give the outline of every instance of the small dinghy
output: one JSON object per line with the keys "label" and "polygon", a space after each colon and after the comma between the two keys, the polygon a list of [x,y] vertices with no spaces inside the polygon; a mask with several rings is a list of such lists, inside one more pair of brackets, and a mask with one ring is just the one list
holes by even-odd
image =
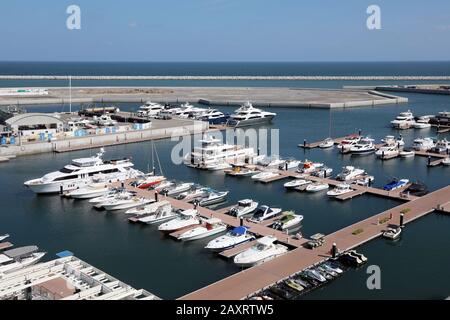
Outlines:
{"label": "small dinghy", "polygon": [[383,232],[382,236],[387,239],[394,240],[400,237],[401,231],[402,231],[401,227],[398,227],[394,228],[390,228]]}

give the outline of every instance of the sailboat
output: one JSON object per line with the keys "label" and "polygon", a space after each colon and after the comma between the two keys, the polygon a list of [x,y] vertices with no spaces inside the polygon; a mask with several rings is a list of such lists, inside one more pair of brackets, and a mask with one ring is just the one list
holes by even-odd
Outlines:
{"label": "sailboat", "polygon": [[[160,160],[153,141],[152,141],[151,145],[152,159],[152,171],[145,175],[144,179],[139,180],[136,182],[136,186],[141,189],[147,189],[152,187],[162,182],[167,179],[163,176]],[[155,167],[154,163],[155,155],[158,162],[159,169],[160,175],[155,175]],[[148,167],[148,171],[150,171],[149,169]]]}
{"label": "sailboat", "polygon": [[323,142],[319,144],[319,148],[325,149],[326,148],[330,148],[334,146],[334,141],[331,137],[331,126],[332,122],[331,117],[331,110],[330,108],[329,115],[329,137],[322,141]]}

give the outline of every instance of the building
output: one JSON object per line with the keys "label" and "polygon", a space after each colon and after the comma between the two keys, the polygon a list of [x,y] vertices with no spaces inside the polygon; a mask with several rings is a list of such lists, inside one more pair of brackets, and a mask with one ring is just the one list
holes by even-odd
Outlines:
{"label": "building", "polygon": [[63,131],[64,127],[63,122],[58,115],[53,114],[39,113],[22,113],[5,120],[5,130],[10,132],[14,135],[26,137],[43,138],[41,137],[49,138],[59,132]]}

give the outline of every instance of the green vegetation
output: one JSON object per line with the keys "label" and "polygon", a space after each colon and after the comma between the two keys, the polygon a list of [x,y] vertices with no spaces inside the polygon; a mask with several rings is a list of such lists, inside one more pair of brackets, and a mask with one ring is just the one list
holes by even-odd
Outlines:
{"label": "green vegetation", "polygon": [[357,235],[363,232],[364,230],[361,228],[357,229],[351,233],[354,235]]}

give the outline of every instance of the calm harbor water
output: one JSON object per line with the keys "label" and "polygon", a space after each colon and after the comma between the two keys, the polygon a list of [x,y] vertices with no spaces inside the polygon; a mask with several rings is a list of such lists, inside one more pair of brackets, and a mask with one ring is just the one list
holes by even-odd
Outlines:
{"label": "calm harbor water", "polygon": [[[143,287],[164,298],[174,298],[239,271],[233,264],[202,250],[208,239],[186,244],[177,242],[163,236],[153,227],[129,225],[124,215],[93,210],[87,202],[65,199],[58,196],[37,196],[22,186],[23,181],[62,167],[73,158],[92,155],[96,150],[59,154],[46,154],[22,157],[0,166],[0,178],[4,186],[0,195],[2,206],[0,218],[0,232],[9,232],[15,245],[37,244],[48,252],[48,259],[61,250],[67,249],[84,259],[136,287]],[[365,169],[376,178],[375,185],[381,186],[393,177],[423,180],[432,191],[449,184],[450,172],[446,167],[426,168],[426,158],[398,159],[382,162],[373,156],[359,157],[338,154],[337,150],[302,150],[296,146],[304,140],[314,141],[328,136],[330,115],[332,120],[332,136],[341,136],[361,129],[378,140],[388,134],[399,134],[389,127],[389,123],[399,112],[410,108],[417,114],[432,114],[446,109],[449,97],[407,94],[411,101],[407,105],[361,108],[334,111],[278,108],[271,110],[278,113],[274,123],[266,128],[280,130],[280,154],[285,157],[306,158],[324,162],[338,172],[343,165],[352,164]],[[383,289],[375,292],[367,290],[365,269],[350,272],[330,285],[306,297],[311,299],[334,298],[444,298],[450,285],[450,278],[444,270],[450,263],[450,258],[445,253],[450,242],[446,232],[450,226],[450,218],[433,214],[408,226],[401,242],[394,244],[381,240],[376,240],[360,248],[369,258],[370,263],[379,265],[382,269]],[[399,202],[367,195],[345,202],[330,201],[324,193],[310,194],[284,192],[281,181],[266,185],[254,183],[249,178],[237,179],[218,173],[204,172],[171,163],[170,153],[176,142],[165,140],[156,143],[165,175],[170,178],[195,182],[221,190],[231,190],[227,206],[240,199],[250,197],[266,204],[296,211],[305,216],[301,231],[307,236],[317,232],[329,233],[399,204]],[[106,148],[106,158],[131,156],[137,168],[145,171],[151,160],[150,143],[139,143]],[[419,135],[434,136],[434,130],[410,130],[401,132],[408,144]],[[62,106],[37,106],[28,108],[29,111],[61,111]],[[123,110],[137,109],[137,105],[120,105]],[[223,107],[223,111],[232,113],[233,108]]]}

